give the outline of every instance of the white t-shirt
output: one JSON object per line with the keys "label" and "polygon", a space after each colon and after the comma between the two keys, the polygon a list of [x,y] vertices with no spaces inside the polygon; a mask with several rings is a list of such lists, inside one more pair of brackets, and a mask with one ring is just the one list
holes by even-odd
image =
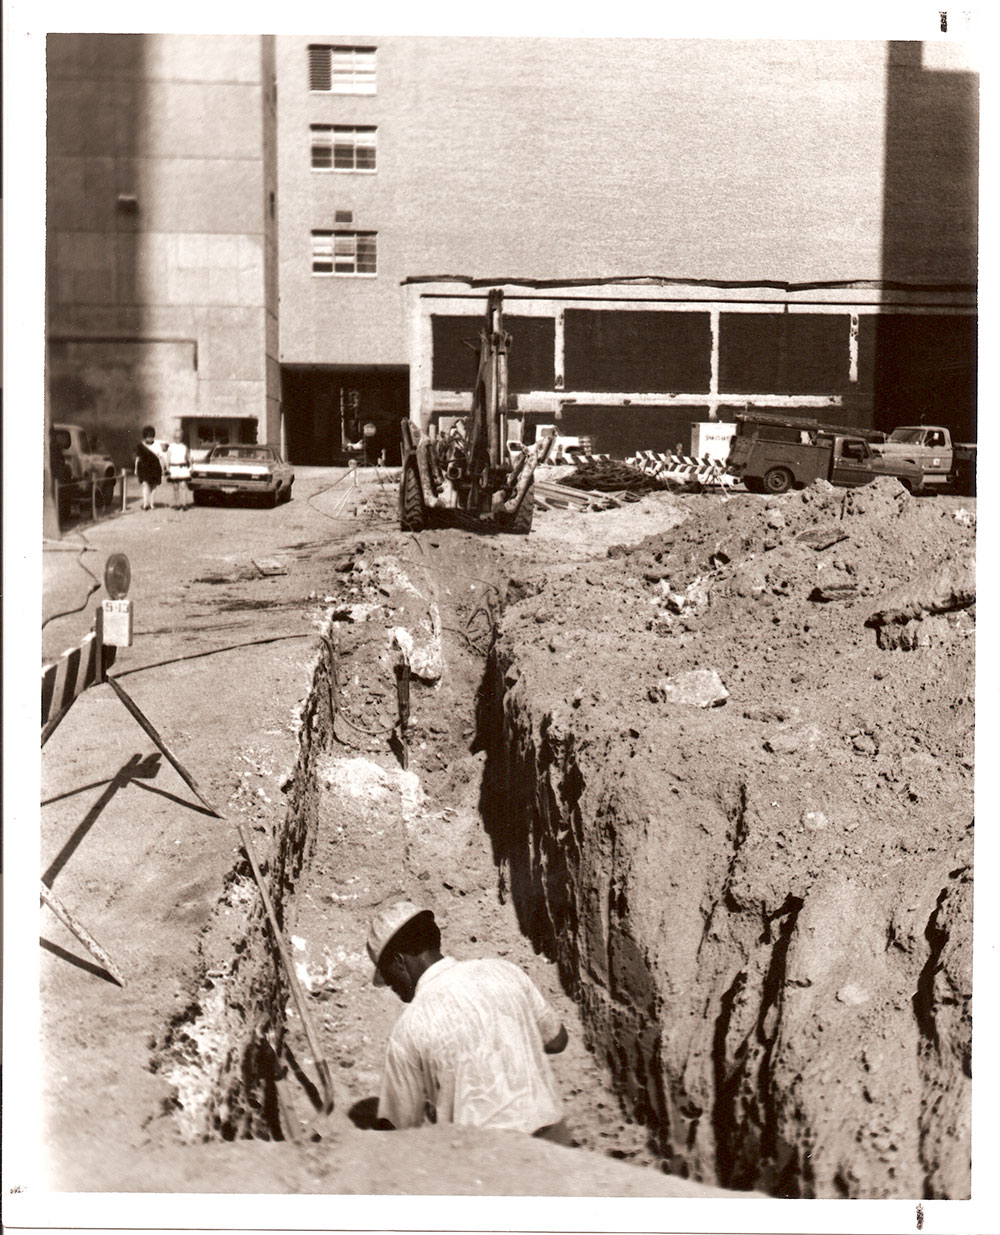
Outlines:
{"label": "white t-shirt", "polygon": [[378,1113],[398,1129],[417,1126],[424,1120],[426,1106],[433,1108],[437,1122],[516,1130],[529,1133],[560,1120],[562,1111],[543,1044],[559,1034],[561,1020],[525,973],[514,964],[501,959],[458,961],[448,956],[428,968],[419,979],[414,997],[395,1025],[389,1039]]}
{"label": "white t-shirt", "polygon": [[187,445],[183,442],[171,442],[167,448],[167,462],[168,468],[172,469],[178,466],[184,467],[189,465],[189,451]]}

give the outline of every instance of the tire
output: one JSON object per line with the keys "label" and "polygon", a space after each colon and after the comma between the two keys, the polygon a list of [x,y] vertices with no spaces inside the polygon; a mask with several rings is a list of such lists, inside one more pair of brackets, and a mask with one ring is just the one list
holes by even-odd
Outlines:
{"label": "tire", "polygon": [[420,531],[425,527],[426,519],[418,470],[413,461],[404,466],[399,492],[399,519],[401,531]]}
{"label": "tire", "polygon": [[103,498],[104,506],[109,509],[113,504],[116,485],[116,480],[114,476],[109,476],[104,479],[100,486],[100,490]]}
{"label": "tire", "polygon": [[201,506],[207,505],[210,496],[203,490],[192,490],[192,502],[194,505]]}
{"label": "tire", "polygon": [[533,482],[529,486],[515,515],[510,518],[507,530],[515,534],[527,535],[530,531],[533,523],[534,501]]}
{"label": "tire", "polygon": [[265,504],[272,509],[278,506],[280,495],[280,485],[265,496]]}
{"label": "tire", "polygon": [[791,487],[794,478],[788,469],[779,467],[770,469],[763,478],[763,487],[767,493],[775,495],[786,493]]}
{"label": "tire", "polygon": [[282,501],[286,503],[292,501],[292,494],[293,484],[290,482],[283,492]]}

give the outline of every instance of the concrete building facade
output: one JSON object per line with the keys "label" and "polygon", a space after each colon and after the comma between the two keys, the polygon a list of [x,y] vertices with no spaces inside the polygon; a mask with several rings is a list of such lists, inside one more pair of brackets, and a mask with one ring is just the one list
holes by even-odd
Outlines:
{"label": "concrete building facade", "polygon": [[120,466],[129,466],[141,426],[149,422],[162,437],[181,426],[193,448],[222,440],[279,440],[280,393],[278,350],[277,179],[273,37],[221,36],[50,34],[48,38],[47,265],[48,381],[51,420],[81,423],[102,440]]}
{"label": "concrete building facade", "polygon": [[[588,438],[596,452],[622,457],[641,449],[690,452],[693,426],[708,421],[730,422],[734,413],[767,409],[848,426],[885,429],[926,417],[948,424],[965,439],[975,431],[969,412],[974,408],[975,300],[972,294],[926,286],[891,289],[874,282],[731,286],[656,279],[569,284],[513,282],[504,285],[505,326],[512,336],[509,358],[511,436],[531,443],[540,425],[555,425],[562,435]],[[487,288],[470,279],[417,279],[407,283],[412,420],[423,428],[471,410],[473,369],[466,341],[475,340],[485,311]]]}

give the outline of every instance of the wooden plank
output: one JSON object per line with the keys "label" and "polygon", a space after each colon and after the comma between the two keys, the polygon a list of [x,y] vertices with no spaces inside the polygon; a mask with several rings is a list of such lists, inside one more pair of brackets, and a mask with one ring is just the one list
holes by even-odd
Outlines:
{"label": "wooden plank", "polygon": [[70,912],[47,886],[43,881],[40,885],[40,899],[85,946],[106,971],[122,987],[126,987],[126,980],[105,950]]}
{"label": "wooden plank", "polygon": [[59,710],[64,711],[71,705],[78,693],[77,681],[82,654],[82,645],[62,653],[59,664],[60,668],[61,691],[59,701]]}
{"label": "wooden plank", "polygon": [[41,677],[41,722],[43,726],[49,722],[54,698],[58,668],[56,663],[43,666]]}

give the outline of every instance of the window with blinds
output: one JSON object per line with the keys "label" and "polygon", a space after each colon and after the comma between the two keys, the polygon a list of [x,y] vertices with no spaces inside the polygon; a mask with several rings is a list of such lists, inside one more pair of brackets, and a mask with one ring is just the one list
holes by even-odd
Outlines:
{"label": "window with blinds", "polygon": [[314,92],[358,94],[374,94],[376,90],[375,61],[376,49],[372,47],[310,45],[308,49],[309,65],[309,89]]}
{"label": "window with blinds", "polygon": [[312,274],[348,276],[376,274],[376,232],[315,230],[311,233],[312,239]]}
{"label": "window with blinds", "polygon": [[311,125],[311,165],[314,170],[321,170],[374,172],[376,168],[376,126]]}

